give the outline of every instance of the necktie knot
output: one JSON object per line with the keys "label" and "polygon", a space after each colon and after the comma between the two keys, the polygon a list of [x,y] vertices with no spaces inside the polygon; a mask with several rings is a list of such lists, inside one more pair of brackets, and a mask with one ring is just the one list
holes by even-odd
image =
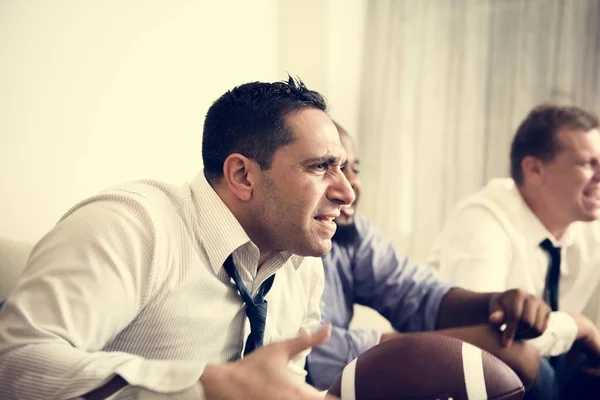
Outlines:
{"label": "necktie knot", "polygon": [[540,247],[545,250],[545,251],[551,255],[556,253],[560,253],[561,249],[560,247],[554,245],[550,239],[546,238],[540,243]]}

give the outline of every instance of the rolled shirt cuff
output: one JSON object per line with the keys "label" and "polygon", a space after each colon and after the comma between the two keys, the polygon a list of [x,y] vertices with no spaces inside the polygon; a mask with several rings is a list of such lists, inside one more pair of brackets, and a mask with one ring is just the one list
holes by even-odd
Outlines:
{"label": "rolled shirt cuff", "polygon": [[557,311],[551,313],[549,318],[547,330],[540,337],[525,341],[529,344],[537,348],[542,356],[556,356],[568,352],[576,339],[578,331],[577,325],[572,316],[565,312]]}

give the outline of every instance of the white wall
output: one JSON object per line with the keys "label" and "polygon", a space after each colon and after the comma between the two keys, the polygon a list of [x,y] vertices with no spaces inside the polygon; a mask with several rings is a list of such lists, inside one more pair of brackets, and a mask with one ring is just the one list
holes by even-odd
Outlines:
{"label": "white wall", "polygon": [[319,91],[327,97],[329,103],[331,116],[343,125],[351,135],[358,136],[358,117],[362,68],[363,40],[366,24],[367,0],[279,0],[280,14],[279,69],[282,74],[287,71],[295,75],[299,75],[309,87]]}
{"label": "white wall", "polygon": [[278,12],[276,0],[246,1],[122,1],[64,0],[48,2],[5,1],[0,3],[0,208],[0,236],[29,241],[37,240],[75,202],[108,186],[132,179],[153,178],[177,183],[191,179],[201,168],[201,130],[206,109],[219,95],[236,84],[254,80],[278,80]]}
{"label": "white wall", "polygon": [[364,41],[366,22],[367,4],[366,0],[329,0],[330,18],[328,39],[329,47],[329,60],[327,72],[328,82],[327,95],[330,102],[332,117],[339,121],[356,140],[361,134],[368,134],[359,131],[359,117],[361,81],[363,63]]}

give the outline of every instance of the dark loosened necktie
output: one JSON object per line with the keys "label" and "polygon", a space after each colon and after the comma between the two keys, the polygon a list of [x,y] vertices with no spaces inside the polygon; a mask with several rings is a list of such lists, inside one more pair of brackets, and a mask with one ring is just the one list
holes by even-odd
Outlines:
{"label": "dark loosened necktie", "polygon": [[540,243],[540,247],[547,252],[550,258],[549,268],[546,275],[545,286],[543,294],[543,298],[551,307],[553,312],[559,310],[559,285],[560,275],[561,253],[561,247],[555,247],[549,239],[545,239]]}
{"label": "dark loosened necktie", "polygon": [[234,264],[231,254],[226,260],[223,266],[228,274],[234,281],[241,296],[246,305],[246,312],[250,325],[250,333],[247,339],[244,351],[244,356],[261,346],[263,343],[267,312],[267,302],[265,298],[273,283],[275,275],[270,276],[260,287],[256,296],[252,299],[239,274]]}

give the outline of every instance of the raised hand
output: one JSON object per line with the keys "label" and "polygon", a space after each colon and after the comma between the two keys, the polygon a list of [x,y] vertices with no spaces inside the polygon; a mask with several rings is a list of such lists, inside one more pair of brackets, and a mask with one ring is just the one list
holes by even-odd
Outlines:
{"label": "raised hand", "polygon": [[[305,383],[299,381],[289,370],[288,363],[301,352],[309,348],[322,344],[329,338],[331,331],[330,324],[311,334],[304,333],[295,338],[262,347],[241,360],[232,363],[207,365],[200,380],[203,385],[205,394],[207,400],[227,400],[231,399],[266,400],[285,400],[289,399],[308,400],[318,400],[324,398],[316,390]],[[331,396],[325,398],[332,400]]]}

